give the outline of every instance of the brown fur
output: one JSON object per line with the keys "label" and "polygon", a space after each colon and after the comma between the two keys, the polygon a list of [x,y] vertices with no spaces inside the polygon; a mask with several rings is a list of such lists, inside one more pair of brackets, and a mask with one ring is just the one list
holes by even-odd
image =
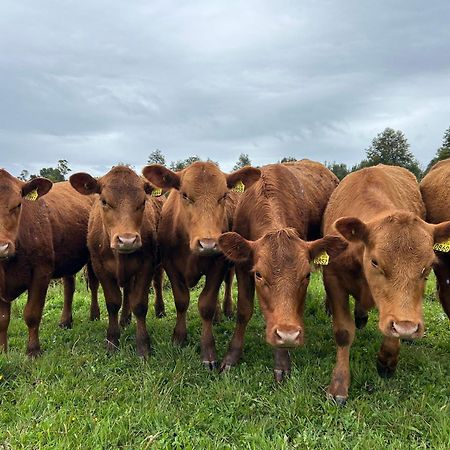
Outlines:
{"label": "brown fur", "polygon": [[[421,192],[427,213],[427,221],[434,224],[450,220],[450,159],[446,159],[435,164],[427,175],[423,179],[420,185]],[[436,252],[438,261],[434,268],[436,274],[439,297],[441,303],[448,317],[450,318],[450,253],[440,252]]]}
{"label": "brown fur", "polygon": [[[349,310],[348,298],[351,294],[355,299],[355,317],[362,326],[365,322],[368,310],[375,307],[379,310],[379,328],[386,338],[382,348],[400,348],[393,342],[401,336],[416,338],[423,335],[423,324],[422,303],[426,277],[435,259],[432,245],[450,231],[450,222],[435,227],[424,222],[425,211],[417,181],[411,173],[400,167],[380,165],[355,172],[346,177],[332,195],[324,215],[323,226],[325,233],[341,233],[350,243],[346,251],[324,268],[324,282],[328,301],[333,317],[334,333],[338,347],[337,361],[328,393],[339,401],[347,399],[350,379],[348,355],[354,337],[355,325]],[[386,359],[383,350],[379,356],[379,364]],[[349,336],[347,345],[343,345],[342,335]]]}
{"label": "brown fur", "polygon": [[216,364],[216,354],[212,326],[212,322],[216,309],[218,291],[228,269],[228,263],[218,249],[217,240],[221,233],[230,229],[236,198],[229,190],[241,179],[245,185],[249,186],[261,175],[258,169],[247,167],[228,175],[224,174],[215,164],[207,162],[196,162],[180,172],[175,173],[159,165],[146,166],[143,171],[144,176],[156,186],[167,189],[172,189],[163,207],[158,236],[164,268],[171,282],[177,313],[177,321],[173,335],[173,342],[183,344],[186,340],[186,313],[189,303],[189,289],[197,284],[202,275],[206,277],[205,286],[199,297],[199,310],[202,320],[201,355],[203,362],[210,368]]}
{"label": "brown fur", "polygon": [[[148,293],[153,275],[158,266],[156,234],[161,208],[159,200],[149,196],[153,188],[148,182],[137,175],[128,167],[116,166],[105,175],[97,180],[85,173],[75,174],[70,177],[71,185],[80,192],[88,195],[94,193],[98,194],[90,214],[88,233],[88,245],[91,256],[93,268],[103,288],[109,317],[109,324],[107,334],[107,348],[112,351],[118,348],[120,335],[118,320],[119,309],[123,303],[121,325],[127,324],[130,319],[129,307],[133,311],[137,321],[136,337],[138,353],[142,356],[147,356],[150,350],[150,340],[145,324],[148,305]],[[162,281],[161,273],[157,273],[158,279]],[[123,287],[123,298],[120,288]]]}
{"label": "brown fur", "polygon": [[[322,164],[306,160],[294,163],[269,165],[261,168],[261,178],[244,193],[235,213],[233,229],[235,233],[225,233],[218,241],[226,256],[237,263],[236,270],[239,288],[238,299],[238,320],[229,351],[224,360],[223,368],[235,364],[242,351],[245,329],[253,310],[253,301],[255,286],[266,323],[266,341],[276,348],[302,346],[304,335],[303,310],[312,259],[326,249],[333,257],[346,247],[345,241],[338,238],[324,238],[309,243],[308,236],[318,237],[321,219],[330,195],[338,184],[338,179]],[[275,356],[275,372],[283,370],[281,366],[290,367],[289,354],[284,351]]]}

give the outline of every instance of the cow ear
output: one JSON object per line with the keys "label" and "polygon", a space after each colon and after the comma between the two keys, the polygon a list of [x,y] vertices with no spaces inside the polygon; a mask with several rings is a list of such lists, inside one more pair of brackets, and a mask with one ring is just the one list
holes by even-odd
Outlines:
{"label": "cow ear", "polygon": [[322,238],[314,241],[308,242],[308,246],[310,255],[310,259],[311,261],[315,259],[325,252],[326,252],[331,259],[335,258],[344,251],[348,247],[348,243],[343,239],[339,236],[333,235],[327,235]]}
{"label": "cow ear", "polygon": [[224,254],[226,258],[234,262],[245,262],[251,260],[253,255],[252,246],[252,242],[247,240],[237,233],[235,232],[227,232],[222,234],[219,238],[218,243],[220,248]]}
{"label": "cow ear", "polygon": [[247,189],[256,182],[260,178],[261,174],[261,170],[250,166],[246,166],[228,175],[227,176],[227,185],[230,190],[234,188],[242,183],[246,189]]}
{"label": "cow ear", "polygon": [[22,189],[22,197],[26,198],[30,200],[36,200],[46,194],[50,191],[53,185],[52,181],[45,178],[38,177],[31,180],[23,184]]}
{"label": "cow ear", "polygon": [[434,242],[435,244],[439,244],[450,240],[450,221],[446,221],[448,222],[443,222],[434,226],[433,236],[434,238]]}
{"label": "cow ear", "polygon": [[157,187],[165,189],[169,189],[173,188],[178,190],[180,187],[180,176],[176,173],[159,164],[154,164],[144,167],[142,172],[144,177]]}
{"label": "cow ear", "polygon": [[337,220],[334,224],[334,226],[339,233],[343,235],[345,239],[351,242],[356,242],[361,241],[367,243],[368,239],[369,232],[366,224],[357,218],[353,217],[344,217]]}
{"label": "cow ear", "polygon": [[100,193],[100,186],[97,180],[90,175],[86,173],[80,172],[81,173],[76,173],[70,176],[69,181],[73,188],[83,195],[89,195],[97,193]]}

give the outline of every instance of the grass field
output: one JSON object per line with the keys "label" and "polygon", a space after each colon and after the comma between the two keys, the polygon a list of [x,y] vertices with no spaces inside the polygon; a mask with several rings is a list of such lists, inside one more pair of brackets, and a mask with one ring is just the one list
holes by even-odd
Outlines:
{"label": "grass field", "polygon": [[[199,291],[193,291],[188,324],[190,336],[189,345],[183,348],[174,348],[170,341],[175,315],[170,289],[165,291],[167,318],[155,319],[152,309],[148,319],[154,350],[150,360],[142,361],[134,353],[134,323],[123,332],[120,352],[110,357],[105,351],[106,312],[102,298],[102,319],[98,322],[88,321],[89,296],[83,283],[78,283],[74,306],[74,329],[61,331],[57,326],[62,304],[62,286],[54,285],[49,293],[41,330],[42,357],[29,361],[25,355],[26,327],[22,319],[23,297],[14,303],[10,331],[10,352],[0,355],[0,448],[131,449],[160,448],[254,448],[261,449],[292,448],[423,448],[450,449],[450,324],[434,296],[434,279],[428,283],[425,310],[427,333],[423,340],[402,346],[400,361],[395,377],[387,381],[378,377],[375,365],[375,356],[381,341],[376,325],[376,314],[372,314],[367,327],[357,332],[351,358],[352,382],[349,401],[343,408],[326,399],[325,390],[330,379],[335,353],[330,324],[323,307],[323,287],[319,273],[311,279],[306,308],[306,346],[293,353],[292,377],[280,386],[272,381],[272,350],[264,343],[262,318],[258,310],[250,323],[243,362],[226,375],[207,372],[200,362],[198,345],[200,326],[196,300]],[[219,355],[223,356],[233,329],[233,321],[225,320],[214,328]]]}

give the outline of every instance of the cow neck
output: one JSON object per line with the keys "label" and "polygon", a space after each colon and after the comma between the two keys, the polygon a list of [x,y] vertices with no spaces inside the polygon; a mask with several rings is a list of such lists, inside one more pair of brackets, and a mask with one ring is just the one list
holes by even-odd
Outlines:
{"label": "cow neck", "polygon": [[116,275],[118,282],[119,286],[123,287],[129,279],[129,275],[127,269],[127,262],[129,255],[123,254],[117,253],[119,252],[114,252],[115,254],[116,268]]}

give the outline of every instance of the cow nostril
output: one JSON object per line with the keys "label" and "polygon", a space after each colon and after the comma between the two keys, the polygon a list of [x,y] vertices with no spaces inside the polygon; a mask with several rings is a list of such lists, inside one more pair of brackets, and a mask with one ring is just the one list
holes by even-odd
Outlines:
{"label": "cow nostril", "polygon": [[201,250],[213,250],[217,249],[217,244],[216,240],[206,238],[208,239],[201,239],[198,241],[198,245]]}
{"label": "cow nostril", "polygon": [[9,246],[9,243],[5,243],[5,244],[0,245],[0,252],[3,252],[7,250]]}

